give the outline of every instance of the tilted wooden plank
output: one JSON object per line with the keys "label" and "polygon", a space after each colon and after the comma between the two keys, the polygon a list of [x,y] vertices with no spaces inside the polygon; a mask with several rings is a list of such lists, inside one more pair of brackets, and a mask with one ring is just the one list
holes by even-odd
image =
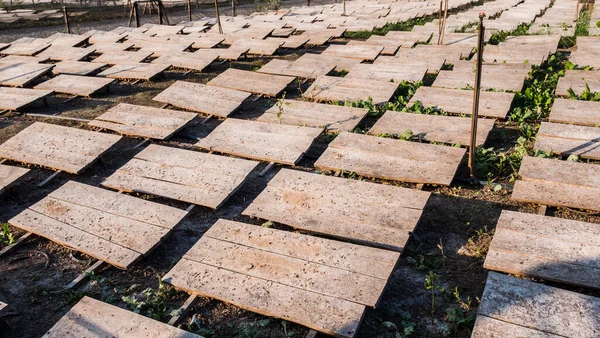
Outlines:
{"label": "tilted wooden plank", "polygon": [[0,58],[0,85],[16,87],[24,87],[33,81],[50,72],[54,66],[46,64],[26,63],[3,64]]}
{"label": "tilted wooden plank", "polygon": [[484,266],[487,269],[495,270],[518,275],[528,276],[587,287],[600,288],[600,264],[594,260],[600,253],[600,243],[597,239],[600,234],[600,228],[595,224],[538,215],[527,214],[507,211],[503,211],[498,223]]}
{"label": "tilted wooden plank", "polygon": [[361,63],[361,60],[359,59],[344,57],[340,57],[328,56],[320,54],[306,53],[296,60],[296,61],[308,64],[312,62],[317,63],[324,63],[332,65],[335,67],[334,70],[339,72],[344,71],[348,71],[356,65]]}
{"label": "tilted wooden plank", "polygon": [[600,126],[600,102],[577,100],[571,100],[559,98],[555,99],[550,113],[549,120],[550,122],[571,124],[595,127]]}
{"label": "tilted wooden plank", "polygon": [[343,170],[370,177],[418,183],[449,185],[453,179],[465,153],[465,149],[412,142],[366,135],[341,132],[316,162],[315,167],[324,170]]}
{"label": "tilted wooden plank", "polygon": [[530,156],[523,158],[519,173],[522,179],[528,181],[561,183],[573,185],[575,190],[578,186],[592,188],[600,188],[600,165],[581,163],[569,161],[563,161]]}
{"label": "tilted wooden plank", "polygon": [[103,337],[107,336],[118,337],[151,337],[155,336],[159,333],[161,338],[202,338],[202,337],[169,325],[97,300],[89,297],[85,296],[60,319],[42,338],[87,337]]}
{"label": "tilted wooden plank", "polygon": [[567,70],[564,76],[559,79],[556,90],[556,95],[566,97],[569,95],[569,89],[572,89],[575,94],[580,95],[586,90],[586,85],[588,86],[591,92],[600,92],[600,71],[572,70]]}
{"label": "tilted wooden plank", "polygon": [[62,93],[80,96],[84,96],[88,97],[106,88],[116,80],[111,79],[92,77],[62,74],[41,83],[34,87],[35,89],[48,90],[52,90],[58,93]]}
{"label": "tilted wooden plank", "polygon": [[262,279],[183,259],[163,277],[163,281],[190,293],[210,297],[233,304],[242,308],[265,315],[285,319],[327,333],[342,337],[353,337],[362,319],[365,307],[359,304],[332,297],[326,296]]}
{"label": "tilted wooden plank", "polygon": [[105,63],[111,65],[129,64],[133,64],[140,63],[147,59],[153,52],[138,51],[134,52],[114,49],[114,50],[107,51],[90,62],[99,63]]}
{"label": "tilted wooden plank", "polygon": [[0,110],[19,110],[25,108],[30,105],[37,101],[45,98],[54,92],[50,90],[42,90],[22,88],[18,88],[0,87]]}
{"label": "tilted wooden plank", "polygon": [[2,50],[2,54],[7,55],[17,55],[30,56],[35,55],[42,51],[50,46],[51,41],[46,39],[38,38],[22,38],[12,42],[8,48]]}
{"label": "tilted wooden plank", "polygon": [[547,338],[560,338],[561,336],[513,324],[485,316],[478,315],[471,336],[473,338],[486,338],[509,337]]}
{"label": "tilted wooden plank", "polygon": [[[491,67],[482,67],[481,85],[481,89],[485,91],[490,89],[510,91],[521,91],[525,79],[528,74],[529,70],[513,70],[509,68]],[[475,72],[470,69],[461,70],[458,69],[450,71],[440,71],[431,87],[463,89],[466,88],[473,88],[475,84]]]}
{"label": "tilted wooden plank", "polygon": [[323,104],[294,100],[284,100],[266,111],[257,121],[303,126],[324,128],[331,131],[339,131],[344,130],[349,131],[354,129],[368,113],[368,109]]}
{"label": "tilted wooden plank", "polygon": [[494,272],[489,272],[478,314],[523,327],[565,337],[581,337],[589,338],[598,336],[600,325],[600,299],[593,297],[499,274]]}
{"label": "tilted wooden plank", "polygon": [[[471,119],[468,118],[417,114],[392,111],[388,111],[369,129],[369,134],[376,135],[387,134],[394,135],[398,135],[410,130],[414,138],[438,142],[468,146],[470,143]],[[479,118],[478,122],[477,135],[477,145],[483,145],[494,126],[495,120]]]}
{"label": "tilted wooden plank", "polygon": [[93,126],[113,130],[124,134],[138,136],[161,139],[166,139],[178,131],[195,118],[198,114],[173,110],[134,105],[121,103],[116,106],[111,108],[103,114],[97,117],[87,124]]}
{"label": "tilted wooden plank", "polygon": [[52,60],[61,60],[80,61],[84,59],[94,53],[94,49],[88,48],[80,48],[57,45],[54,44],[37,55],[41,57],[46,57]]}
{"label": "tilted wooden plank", "polygon": [[[245,182],[246,178],[258,164],[258,162],[232,158],[180,149],[151,145],[122,167],[102,183],[105,186],[125,191],[134,191],[157,195],[184,201],[217,209]],[[155,156],[161,153],[161,157]]]}
{"label": "tilted wooden plank", "polygon": [[234,119],[229,118],[222,123],[206,137],[199,141],[196,145],[201,148],[248,158],[293,165],[299,161],[312,144],[315,138],[321,134],[322,130],[316,128],[285,125]]}
{"label": "tilted wooden plank", "polygon": [[258,73],[258,72],[247,71],[230,68],[207,83],[210,86],[214,86],[242,91],[269,96],[276,96],[285,89],[288,85],[294,81],[294,77]]}
{"label": "tilted wooden plank", "polygon": [[382,50],[383,52],[384,46],[362,45],[331,45],[322,52],[322,55],[328,56],[341,57],[346,57],[370,61],[375,60]]}
{"label": "tilted wooden plank", "polygon": [[51,124],[36,122],[8,140],[0,146],[0,156],[12,160],[44,166],[77,174],[95,161],[98,157],[121,139],[119,136],[99,133]]}
{"label": "tilted wooden plank", "polygon": [[372,99],[373,104],[380,104],[389,101],[394,94],[399,84],[387,81],[360,79],[352,79],[343,77],[323,76],[316,79],[310,87],[303,93],[303,97],[319,101],[354,101]]}
{"label": "tilted wooden plank", "polygon": [[584,158],[600,160],[600,128],[552,123],[548,122],[542,122],[536,138],[535,149],[543,151],[552,151],[552,153],[560,155],[569,155],[574,154]]}
{"label": "tilted wooden plank", "polygon": [[333,70],[335,66],[326,62],[317,63],[319,62],[309,62],[302,60],[291,61],[274,59],[259,69],[258,72],[270,74],[291,76],[308,79],[313,79],[327,74]]}
{"label": "tilted wooden plank", "polygon": [[161,64],[166,64],[171,65],[175,67],[199,71],[202,71],[208,67],[211,63],[217,59],[217,56],[213,55],[205,55],[198,53],[181,52],[179,53],[174,53],[164,54],[160,56],[156,59],[152,61],[152,63]]}
{"label": "tilted wooden plank", "polygon": [[519,180],[515,184],[511,199],[518,202],[527,202],[545,205],[569,207],[589,210],[600,211],[600,199],[598,194],[600,190],[596,188],[576,187],[577,190],[574,190],[574,186],[569,184],[549,182],[540,182]]}
{"label": "tilted wooden plank", "polygon": [[11,166],[0,164],[0,194],[10,185],[29,172],[29,169]]}
{"label": "tilted wooden plank", "polygon": [[394,63],[380,63],[376,64],[359,64],[354,66],[345,77],[348,79],[361,79],[376,80],[400,83],[403,81],[410,82],[417,82],[422,80],[427,72],[427,66],[423,64],[414,64],[412,67]]}
{"label": "tilted wooden plank", "polygon": [[154,98],[153,100],[190,110],[220,117],[227,117],[237,109],[251,94],[243,91],[217,87],[182,81],[177,81]]}
{"label": "tilted wooden plank", "polygon": [[302,229],[361,243],[365,243],[401,251],[418,221],[430,193],[428,193],[396,187],[305,173],[283,169],[270,181],[268,186],[242,214],[274,221]]}
{"label": "tilted wooden plank", "polygon": [[121,79],[150,80],[166,71],[171,66],[164,64],[132,63],[126,63],[124,64],[118,64],[111,67],[98,74],[97,76]]}
{"label": "tilted wooden plank", "polygon": [[230,48],[239,49],[247,49],[249,54],[259,55],[264,56],[271,56],[275,54],[281,45],[281,41],[269,39],[239,39],[232,43]]}
{"label": "tilted wooden plank", "polygon": [[69,181],[60,188],[52,192],[49,196],[59,200],[97,209],[109,213],[124,216],[129,218],[161,227],[171,229],[181,221],[188,214],[184,210],[141,199],[107,190],[79,183],[73,181]]}
{"label": "tilted wooden plank", "polygon": [[56,66],[51,70],[54,75],[64,74],[75,75],[79,75],[83,76],[90,75],[94,73],[107,66],[107,65],[102,63],[98,63],[75,61],[61,61],[53,65]]}
{"label": "tilted wooden plank", "polygon": [[[468,115],[472,114],[473,90],[450,89],[420,86],[409,102],[409,106],[421,101],[424,107],[436,107],[448,113],[455,114],[464,114]],[[511,106],[515,94],[502,92],[489,92],[485,91],[481,93],[479,110],[478,114],[485,117],[506,118]]]}

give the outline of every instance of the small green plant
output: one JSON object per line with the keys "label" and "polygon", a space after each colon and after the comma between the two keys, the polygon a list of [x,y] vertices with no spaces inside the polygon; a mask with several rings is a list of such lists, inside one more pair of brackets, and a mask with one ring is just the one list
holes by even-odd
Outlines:
{"label": "small green plant", "polygon": [[521,23],[517,28],[512,31],[508,31],[500,30],[493,33],[489,39],[489,43],[493,45],[497,45],[500,43],[505,41],[508,36],[513,36],[528,35],[528,31],[531,24],[529,23]]}
{"label": "small green plant", "polygon": [[568,88],[568,98],[574,100],[595,101],[600,101],[600,92],[592,92],[590,89],[588,84],[586,82],[586,87],[580,95],[577,95],[572,88]]}
{"label": "small green plant", "polygon": [[277,112],[277,118],[279,122],[280,125],[281,123],[281,121],[284,110],[284,104],[285,106],[289,106],[292,104],[289,102],[285,102],[286,91],[282,95],[282,97],[277,100],[276,106],[278,111]]}
{"label": "small green plant", "polygon": [[2,232],[0,232],[0,242],[5,244],[8,245],[13,244],[15,240],[14,236],[11,231],[8,223],[4,223],[2,226]]}
{"label": "small green plant", "polygon": [[157,291],[150,288],[145,289],[142,293],[143,298],[132,295],[122,297],[122,301],[126,303],[126,306],[136,313],[145,315],[154,319],[159,320],[165,315],[167,310],[166,301],[168,297],[172,296],[175,292],[175,290],[165,285],[159,277],[159,287]]}
{"label": "small green plant", "polygon": [[472,309],[472,301],[470,297],[463,299],[460,295],[458,287],[455,288],[452,294],[454,298],[455,305],[451,306],[446,309],[446,315],[445,320],[452,325],[452,330],[455,331],[459,328],[470,330],[473,326],[475,322],[476,317],[476,313]]}
{"label": "small green plant", "polygon": [[434,315],[435,313],[435,298],[436,292],[440,292],[440,293],[445,291],[445,287],[441,284],[440,280],[440,276],[433,271],[429,271],[425,279],[424,285],[427,290],[431,290],[431,314]]}
{"label": "small green plant", "polygon": [[414,333],[416,325],[415,323],[411,321],[411,315],[407,312],[402,312],[400,315],[401,321],[401,325],[400,327],[393,322],[389,321],[382,322],[382,325],[387,328],[395,331],[394,338],[404,338],[408,337]]}
{"label": "small green plant", "polygon": [[436,250],[432,250],[422,254],[418,254],[414,257],[410,256],[407,256],[407,261],[411,267],[419,271],[423,271],[440,268],[441,261]]}
{"label": "small green plant", "polygon": [[475,230],[475,235],[471,236],[468,240],[466,244],[459,250],[459,253],[467,256],[482,260],[486,257],[493,235],[493,231],[488,230],[486,226],[482,229]]}
{"label": "small green plant", "polygon": [[293,331],[288,331],[287,328],[287,321],[283,320],[282,319],[281,324],[284,330],[284,337],[291,337],[295,334],[294,333]]}

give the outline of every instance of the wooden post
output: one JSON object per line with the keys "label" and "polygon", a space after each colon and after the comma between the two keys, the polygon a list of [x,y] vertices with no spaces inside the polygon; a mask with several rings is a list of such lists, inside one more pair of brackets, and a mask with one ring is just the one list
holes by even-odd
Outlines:
{"label": "wooden post", "polygon": [[191,21],[192,21],[191,6],[191,0],[188,0],[187,4],[188,16],[188,20]]}
{"label": "wooden post", "polygon": [[343,0],[343,16],[346,16],[346,0]]}
{"label": "wooden post", "polygon": [[66,32],[69,34],[71,34],[70,24],[69,22],[68,15],[68,11],[66,6],[63,6],[63,10],[64,20],[66,28]]}
{"label": "wooden post", "polygon": [[447,17],[448,8],[449,4],[448,5],[448,0],[445,0],[445,2],[442,25],[441,29],[441,33],[438,40],[438,45],[442,45],[445,32],[445,29]]}
{"label": "wooden post", "polygon": [[577,0],[576,10],[575,13],[574,22],[577,22],[578,18],[579,18],[580,4],[579,0]]}
{"label": "wooden post", "polygon": [[136,0],[133,5],[134,10],[134,14],[136,23],[136,27],[140,27],[139,10],[138,6],[138,2]]}
{"label": "wooden post", "polygon": [[310,6],[310,0],[306,0],[306,6]]}
{"label": "wooden post", "polygon": [[481,85],[482,63],[485,33],[485,29],[483,22],[485,15],[484,13],[480,13],[479,18],[479,28],[476,65],[476,70],[474,87],[472,112],[471,121],[471,130],[468,165],[472,182],[476,180],[475,159],[477,144],[476,140],[477,134],[478,115],[480,95]]}
{"label": "wooden post", "polygon": [[160,0],[158,4],[158,8],[157,12],[158,10],[159,24],[162,25],[163,25],[163,12]]}
{"label": "wooden post", "polygon": [[236,7],[235,0],[231,0],[232,14],[233,17],[237,16],[236,15]]}
{"label": "wooden post", "polygon": [[443,1],[445,0],[440,0],[440,8],[438,14],[438,46],[440,41],[439,37],[441,36],[442,22],[443,5]]}
{"label": "wooden post", "polygon": [[218,4],[218,0],[214,0],[215,9],[216,13],[217,21],[219,32],[219,34],[223,34],[223,31],[220,19],[219,8]]}

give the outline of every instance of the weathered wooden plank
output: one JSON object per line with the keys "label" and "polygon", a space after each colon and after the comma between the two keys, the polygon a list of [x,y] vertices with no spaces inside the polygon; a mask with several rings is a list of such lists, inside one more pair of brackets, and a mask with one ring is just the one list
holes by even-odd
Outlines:
{"label": "weathered wooden plank", "polygon": [[226,202],[229,197],[240,188],[248,176],[257,166],[258,162],[232,158],[180,149],[154,145],[150,145],[102,183],[105,186],[120,190],[140,192],[171,198],[216,209]]}
{"label": "weathered wooden plank", "polygon": [[29,169],[11,166],[0,164],[0,194],[9,186],[23,176],[29,172]]}
{"label": "weathered wooden plank", "polygon": [[[470,143],[471,119],[460,117],[440,116],[408,113],[392,111],[388,111],[369,129],[369,134],[376,135],[386,134],[393,135],[398,135],[410,130],[414,138],[431,141],[468,146]],[[477,135],[477,145],[483,145],[494,126],[495,120],[479,118],[478,122]]]}
{"label": "weathered wooden plank", "polygon": [[572,124],[595,127],[600,126],[600,102],[577,100],[571,100],[559,98],[555,99],[550,113],[549,120],[551,122]]}
{"label": "weathered wooden plank", "polygon": [[569,89],[572,89],[575,94],[580,95],[586,90],[586,85],[588,86],[591,92],[600,92],[600,71],[572,70],[567,70],[564,76],[559,79],[556,90],[556,95],[566,97],[569,95]]}
{"label": "weathered wooden plank", "polygon": [[263,114],[256,121],[278,123],[292,125],[324,128],[331,131],[339,131],[344,130],[349,131],[353,130],[368,113],[368,109],[323,104],[294,100],[285,100],[281,103],[278,103]]}
{"label": "weathered wooden plank", "polygon": [[229,118],[222,123],[207,136],[198,142],[196,146],[209,150],[259,160],[294,165],[300,160],[313,143],[314,139],[321,134],[322,130],[316,128],[295,126],[234,119]]}
{"label": "weathered wooden plank", "polygon": [[111,108],[87,124],[92,126],[115,131],[124,134],[164,140],[171,136],[195,118],[198,114],[173,110],[134,105],[122,103]]}
{"label": "weathered wooden plank", "polygon": [[52,60],[57,60],[80,61],[86,58],[96,51],[90,48],[84,48],[70,47],[61,45],[57,45],[53,44],[42,52],[37,56],[48,58]]}
{"label": "weathered wooden plank", "polygon": [[510,323],[485,316],[478,315],[471,336],[473,338],[487,338],[510,337],[544,338],[560,338],[561,336],[528,328],[523,326],[515,325]]}
{"label": "weathered wooden plank", "polygon": [[0,302],[0,311],[1,311],[6,307],[9,305],[1,301]]}
{"label": "weathered wooden plank", "polygon": [[177,81],[154,98],[153,100],[190,110],[220,117],[227,117],[237,109],[251,94],[243,91],[217,87],[182,81]]}
{"label": "weathered wooden plank", "polygon": [[539,215],[519,213],[504,210],[498,222],[495,233],[484,265],[486,269],[496,270],[512,274],[528,276],[591,288],[600,288],[600,263],[594,259],[600,255],[600,244],[598,240],[600,233],[600,228],[595,224]]}
{"label": "weathered wooden plank", "polygon": [[268,186],[242,214],[271,220],[298,228],[328,235],[356,242],[365,243],[401,251],[418,221],[424,206],[429,196],[429,193],[402,188],[306,173],[283,169],[270,181]]}
{"label": "weathered wooden plank", "polygon": [[121,139],[119,136],[99,133],[83,130],[38,122],[36,122],[8,140],[0,146],[0,156],[11,160],[39,165],[76,174],[80,172],[92,163],[103,153]]}
{"label": "weathered wooden plank", "polygon": [[100,73],[96,76],[120,79],[149,80],[161,74],[168,69],[171,65],[161,64],[137,63],[133,63],[129,64],[121,64],[115,65]]}
{"label": "weathered wooden plank", "polygon": [[370,177],[418,183],[450,185],[465,153],[465,149],[412,142],[373,136],[341,132],[316,162],[314,167],[324,170],[342,170]]}
{"label": "weathered wooden plank", "polygon": [[50,46],[50,41],[46,39],[38,38],[28,38],[26,37],[13,41],[8,48],[2,50],[1,54],[8,55],[15,55],[32,56],[37,54]]}
{"label": "weathered wooden plank", "polygon": [[[468,115],[472,114],[473,90],[450,89],[420,86],[409,102],[409,106],[421,101],[424,107],[436,107],[448,113],[455,114],[464,114]],[[513,93],[482,91],[480,97],[479,116],[490,117],[505,119],[508,113],[514,97]]]}
{"label": "weathered wooden plank", "polygon": [[153,52],[137,51],[136,52],[113,49],[105,52],[90,62],[103,63],[111,65],[132,64],[140,63],[147,59]]}
{"label": "weathered wooden plank", "polygon": [[85,296],[58,321],[42,338],[87,337],[95,337],[99,338],[108,336],[115,337],[151,337],[159,335],[163,338],[202,338],[202,337],[169,325],[97,300],[89,297]]}
{"label": "weathered wooden plank", "polygon": [[560,155],[569,155],[574,154],[584,158],[600,160],[600,128],[592,127],[561,124],[546,122],[542,122],[536,138],[535,149],[543,151],[552,151],[552,153]]}
{"label": "weathered wooden plank", "polygon": [[45,98],[54,92],[50,90],[43,90],[20,88],[16,88],[0,87],[0,110],[19,110],[23,109],[37,101]]}
{"label": "weathered wooden plank", "polygon": [[[510,67],[492,66],[482,66],[481,85],[481,89],[485,91],[491,89],[509,91],[520,92],[523,86],[525,79],[529,73],[529,69],[514,69]],[[431,87],[450,88],[462,89],[467,88],[473,88],[475,84],[475,74],[474,70],[468,69],[458,69],[451,71],[440,71]]]}
{"label": "weathered wooden plank", "polygon": [[489,272],[478,314],[508,323],[564,337],[581,337],[589,338],[598,336],[600,325],[600,299],[593,297],[544,285],[499,274],[494,272]]}
{"label": "weathered wooden plank", "polygon": [[2,64],[0,58],[0,85],[18,87],[23,87],[44,75],[49,73],[52,69],[53,65],[44,64],[26,63]]}
{"label": "weathered wooden plank", "polygon": [[377,64],[358,64],[351,68],[345,79],[360,79],[375,80],[399,83],[403,81],[410,82],[415,82],[422,81],[428,69],[425,64],[413,64],[412,67],[407,65],[394,63],[379,63]]}
{"label": "weathered wooden plank", "polygon": [[160,56],[156,59],[152,61],[152,63],[161,64],[166,64],[171,65],[175,67],[199,71],[202,71],[209,67],[211,63],[217,59],[217,56],[213,55],[204,55],[201,53],[193,53],[185,52],[175,53],[173,52],[168,54],[164,54]]}
{"label": "weathered wooden plank", "polygon": [[556,206],[563,206],[600,211],[600,201],[598,185],[600,181],[600,166],[596,165],[531,157],[524,157],[519,173],[522,180],[516,182],[512,197],[515,201],[535,203]]}
{"label": "weathered wooden plank", "polygon": [[7,55],[9,56],[5,56],[0,59],[0,63],[5,64],[9,64],[30,63],[39,63],[46,62],[50,60],[48,57],[36,56],[29,56],[11,55]]}
{"label": "weathered wooden plank", "polygon": [[403,43],[397,40],[390,37],[376,35],[372,35],[365,41],[361,41],[353,40],[349,41],[347,45],[361,45],[378,46],[382,46],[384,47],[380,54],[383,55],[394,55]]}
{"label": "weathered wooden plank", "polygon": [[322,52],[322,55],[326,56],[339,57],[345,57],[357,59],[362,60],[371,61],[375,60],[384,48],[384,46],[362,45],[331,45]]}
{"label": "weathered wooden plank", "polygon": [[299,62],[310,64],[311,62],[320,63],[325,63],[333,65],[335,67],[334,70],[339,72],[344,71],[348,71],[356,65],[361,63],[360,59],[344,57],[340,57],[328,56],[320,54],[306,53],[296,60]]}
{"label": "weathered wooden plank", "polygon": [[296,49],[300,48],[308,43],[309,39],[308,37],[304,37],[303,35],[293,35],[285,38],[275,38],[271,37],[266,39],[269,40],[277,40],[281,42],[281,43],[280,47],[283,48]]}
{"label": "weathered wooden plank", "polygon": [[389,101],[394,94],[399,84],[387,81],[360,79],[352,79],[343,77],[321,76],[315,80],[311,86],[303,93],[303,97],[319,101],[354,101],[372,99],[373,104],[380,104]]}
{"label": "weathered wooden plank", "polygon": [[230,68],[207,83],[207,85],[259,94],[269,96],[276,96],[285,89],[288,85],[294,81],[294,77],[273,75]]}
{"label": "weathered wooden plank", "polygon": [[99,71],[108,65],[100,63],[85,62],[77,61],[61,61],[53,65],[52,73],[55,75],[63,74],[74,75],[78,75],[82,76],[91,75]]}
{"label": "weathered wooden plank", "polygon": [[414,31],[410,32],[402,31],[388,31],[385,36],[386,38],[390,38],[399,43],[403,46],[409,48],[420,42],[422,43],[426,43],[430,40],[432,36],[432,32],[422,32]]}
{"label": "weathered wooden plank", "polygon": [[249,54],[264,56],[271,56],[275,54],[282,44],[281,41],[270,39],[239,39],[232,43],[232,45],[228,48],[247,50]]}
{"label": "weathered wooden plank", "polygon": [[309,61],[306,59],[291,61],[274,59],[259,69],[258,72],[270,74],[292,76],[307,79],[313,79],[327,74],[333,70],[335,66],[328,62],[319,62]]}
{"label": "weathered wooden plank", "polygon": [[79,96],[89,97],[100,91],[108,88],[115,80],[111,79],[92,77],[73,75],[62,74],[41,83],[34,87],[35,89],[50,90],[58,93],[62,93]]}

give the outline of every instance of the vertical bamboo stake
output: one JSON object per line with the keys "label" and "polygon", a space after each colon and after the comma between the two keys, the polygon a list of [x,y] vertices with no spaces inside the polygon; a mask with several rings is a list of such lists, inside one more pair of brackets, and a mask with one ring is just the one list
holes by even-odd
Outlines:
{"label": "vertical bamboo stake", "polygon": [[448,5],[448,0],[445,0],[444,12],[443,16],[443,20],[442,24],[441,33],[439,37],[438,44],[441,45],[443,44],[443,40],[445,32],[445,28],[446,24],[448,9],[449,3]]}
{"label": "vertical bamboo stake", "polygon": [[306,6],[310,6],[310,0],[306,0]]}
{"label": "vertical bamboo stake", "polygon": [[187,2],[188,18],[189,21],[192,21],[191,6],[191,0],[188,0]]}
{"label": "vertical bamboo stake", "polygon": [[216,13],[217,22],[219,31],[219,34],[223,34],[223,31],[221,23],[219,11],[218,0],[214,0],[215,9]]}
{"label": "vertical bamboo stake", "polygon": [[484,13],[480,13],[479,18],[479,28],[476,65],[476,70],[474,87],[472,112],[471,121],[471,129],[469,153],[468,165],[472,181],[476,180],[475,159],[477,140],[476,142],[477,134],[478,113],[480,97],[483,54],[485,32],[485,28],[483,22],[485,15]]}
{"label": "vertical bamboo stake", "polygon": [[159,0],[157,8],[158,6],[157,13],[158,11],[159,24],[162,25],[163,25],[163,14],[161,2]]}
{"label": "vertical bamboo stake", "polygon": [[65,23],[66,28],[66,32],[69,34],[71,34],[70,24],[69,22],[68,15],[68,11],[66,7],[67,6],[63,6],[64,21]]}
{"label": "vertical bamboo stake", "polygon": [[578,19],[579,18],[580,4],[579,0],[577,0],[576,10],[575,13],[574,21],[575,23]]}
{"label": "vertical bamboo stake", "polygon": [[139,10],[138,3],[136,0],[133,5],[134,7],[134,14],[136,23],[136,27],[140,27]]}
{"label": "vertical bamboo stake", "polygon": [[438,45],[439,45],[441,33],[442,27],[442,21],[443,5],[443,1],[445,0],[440,0],[440,8],[438,14]]}
{"label": "vertical bamboo stake", "polygon": [[236,9],[235,0],[231,0],[232,14],[233,17],[237,16],[236,15]]}
{"label": "vertical bamboo stake", "polygon": [[346,13],[346,0],[343,0],[343,16],[344,16],[348,15]]}

